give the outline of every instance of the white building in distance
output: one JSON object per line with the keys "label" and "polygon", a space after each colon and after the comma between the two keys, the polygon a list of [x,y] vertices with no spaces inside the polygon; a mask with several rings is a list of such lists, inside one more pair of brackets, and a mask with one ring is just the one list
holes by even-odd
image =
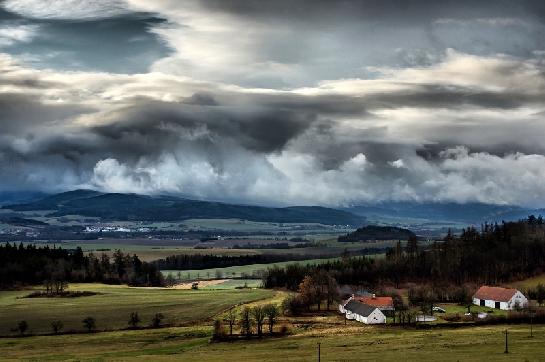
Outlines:
{"label": "white building in distance", "polygon": [[528,300],[521,292],[516,289],[504,288],[499,287],[481,286],[473,297],[473,304],[503,310],[512,310],[517,307],[523,308],[528,305]]}
{"label": "white building in distance", "polygon": [[340,312],[345,314],[346,319],[356,320],[362,323],[369,324],[382,324],[386,323],[386,317],[378,307],[370,306],[355,300],[350,300],[345,304],[340,304],[339,307]]}

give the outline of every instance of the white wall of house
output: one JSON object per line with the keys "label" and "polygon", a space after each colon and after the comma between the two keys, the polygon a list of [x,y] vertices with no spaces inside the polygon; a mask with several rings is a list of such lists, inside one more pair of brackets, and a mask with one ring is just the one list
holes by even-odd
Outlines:
{"label": "white wall of house", "polygon": [[386,317],[379,309],[375,309],[368,317],[362,317],[363,321],[362,322],[366,324],[382,324],[386,323]]}
{"label": "white wall of house", "polygon": [[355,320],[365,324],[382,324],[386,323],[386,317],[379,309],[375,309],[369,316],[365,317],[355,313],[349,312],[351,311],[346,311],[346,318],[350,320]]}
{"label": "white wall of house", "polygon": [[[528,306],[528,299],[518,290],[508,302],[500,302],[499,309],[504,310],[512,310],[516,308],[517,303],[522,308]],[[496,308],[496,301],[492,300],[485,300],[485,307]],[[473,305],[480,305],[481,300],[477,298],[473,298]]]}

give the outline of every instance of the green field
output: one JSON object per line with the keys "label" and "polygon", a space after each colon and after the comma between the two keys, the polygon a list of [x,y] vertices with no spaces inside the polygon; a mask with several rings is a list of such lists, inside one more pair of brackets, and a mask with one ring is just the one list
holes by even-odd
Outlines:
{"label": "green field", "polygon": [[0,348],[3,360],[30,360],[128,361],[137,359],[151,361],[249,361],[317,361],[317,342],[321,343],[321,361],[542,361],[545,354],[545,326],[534,326],[534,338],[529,338],[529,327],[525,325],[508,326],[510,354],[504,354],[504,326],[427,330],[420,330],[349,325],[345,327],[339,323],[334,326],[318,326],[291,336],[260,340],[240,341],[229,343],[209,343],[211,327],[189,327],[152,330],[108,332],[104,333],[0,339]]}
{"label": "green field", "polygon": [[520,281],[511,283],[510,286],[519,289],[523,291],[530,288],[534,288],[539,284],[545,285],[545,274],[543,274],[533,277]]}
{"label": "green field", "polygon": [[90,291],[102,294],[92,296],[72,298],[20,298],[30,293],[27,291],[0,291],[0,335],[11,334],[10,330],[15,327],[20,320],[26,320],[29,325],[29,333],[51,333],[50,323],[54,320],[61,320],[64,324],[65,331],[74,330],[78,331],[82,330],[82,319],[90,315],[96,319],[98,329],[113,329],[126,328],[128,319],[131,312],[138,312],[142,320],[142,325],[149,325],[153,314],[161,312],[165,317],[164,323],[181,324],[208,319],[233,305],[271,297],[275,291],[261,289],[225,290],[182,290],[151,288],[132,288],[125,286],[117,286],[97,284],[71,284],[69,290],[75,291]]}
{"label": "green field", "polygon": [[235,266],[223,268],[216,268],[197,270],[162,270],[161,272],[166,276],[169,274],[176,277],[179,271],[181,274],[182,280],[192,280],[217,278],[219,279],[223,278],[252,277],[258,278],[260,274],[275,265],[281,267],[291,264],[318,264],[337,259],[338,258],[331,258],[327,259],[313,259],[298,261],[292,261],[264,264],[255,264],[240,266]]}
{"label": "green field", "polygon": [[209,285],[202,289],[233,289],[242,287],[255,288],[262,288],[262,281],[258,279],[229,279],[219,284],[213,285]]}

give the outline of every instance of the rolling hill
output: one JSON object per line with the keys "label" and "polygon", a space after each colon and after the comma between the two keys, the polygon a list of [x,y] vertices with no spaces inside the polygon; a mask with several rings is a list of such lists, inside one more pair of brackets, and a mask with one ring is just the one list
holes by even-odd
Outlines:
{"label": "rolling hill", "polygon": [[481,203],[468,203],[464,204],[454,203],[440,203],[428,202],[424,203],[412,202],[384,202],[380,203],[354,206],[343,209],[346,211],[363,216],[368,217],[406,218],[428,220],[434,222],[444,221],[477,224],[488,222],[512,221],[524,218],[531,214],[545,214],[545,210],[541,209],[532,209],[511,205],[497,205]]}
{"label": "rolling hill", "polygon": [[366,218],[346,211],[316,206],[299,206],[276,208],[257,206],[229,204],[225,203],[193,200],[171,196],[152,196],[132,194],[112,193],[102,193],[90,190],[75,190],[59,194],[52,195],[39,200],[28,203],[9,205],[2,207],[16,211],[29,211],[48,210],[52,216],[81,215],[91,217],[98,217],[104,220],[135,221],[143,220],[150,221],[171,221],[191,219],[216,219],[233,218],[263,222],[294,223],[320,223],[330,225],[361,225]]}

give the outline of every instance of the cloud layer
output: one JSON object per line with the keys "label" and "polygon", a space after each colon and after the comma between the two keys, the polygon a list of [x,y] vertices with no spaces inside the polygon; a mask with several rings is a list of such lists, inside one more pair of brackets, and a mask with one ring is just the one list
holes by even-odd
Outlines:
{"label": "cloud layer", "polygon": [[[385,200],[481,202],[542,206],[545,202],[545,119],[545,52],[537,45],[544,28],[539,3],[523,2],[508,11],[500,6],[483,7],[447,2],[441,10],[425,0],[401,10],[397,2],[348,2],[333,10],[327,1],[290,7],[282,1],[260,7],[251,1],[159,1],[95,2],[51,2],[64,9],[53,16],[48,8],[34,7],[31,0],[3,3],[4,9],[18,17],[0,29],[0,46],[24,48],[44,25],[69,20],[75,24],[92,24],[100,17],[143,24],[132,12],[161,19],[148,24],[147,32],[159,38],[172,50],[152,61],[146,72],[112,72],[110,68],[92,70],[87,67],[39,66],[44,63],[7,50],[0,57],[0,173],[2,189],[37,189],[54,192],[82,186],[117,192],[174,193],[192,197],[277,205],[300,204],[345,205]],[[459,41],[462,28],[472,29],[471,41]],[[116,62],[115,57],[105,55],[105,62]],[[502,39],[498,34],[512,34],[512,38]]]}

